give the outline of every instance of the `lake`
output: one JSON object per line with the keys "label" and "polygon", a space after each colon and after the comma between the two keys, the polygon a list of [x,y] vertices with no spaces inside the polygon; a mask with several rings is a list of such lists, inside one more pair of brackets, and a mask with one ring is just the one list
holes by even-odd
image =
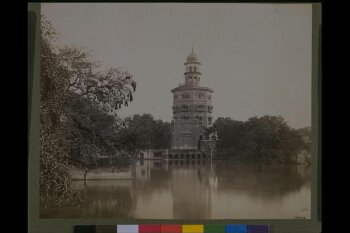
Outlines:
{"label": "lake", "polygon": [[[126,167],[122,170],[116,169],[112,166],[94,171],[87,175],[88,180],[73,180],[73,187],[86,196],[86,202],[81,206],[68,205],[61,207],[41,207],[40,218],[103,218],[126,219],[272,219],[293,219],[297,217],[310,219],[311,199],[311,167],[300,165],[281,165],[257,163],[246,163],[223,161],[218,160],[212,162],[203,160],[177,161],[155,161],[145,160]],[[122,179],[116,179],[118,173],[122,174]]]}

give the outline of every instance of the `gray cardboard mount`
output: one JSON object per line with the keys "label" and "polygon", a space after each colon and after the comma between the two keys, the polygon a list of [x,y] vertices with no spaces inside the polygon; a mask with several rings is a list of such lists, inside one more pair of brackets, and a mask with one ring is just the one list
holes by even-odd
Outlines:
{"label": "gray cardboard mount", "polygon": [[[40,141],[39,132],[40,128],[39,113],[40,53],[40,45],[39,40],[40,36],[40,3],[28,3],[28,30],[34,30],[34,32],[28,32],[28,65],[29,109],[28,113],[29,125],[28,184],[28,233],[72,233],[74,225],[84,224],[101,225],[113,225],[123,223],[133,223],[137,224],[146,223],[155,223],[159,224],[166,223],[189,224],[187,223],[202,224],[218,223],[225,224],[229,223],[246,224],[270,224],[270,233],[316,233],[321,232],[321,145],[321,56],[321,3],[313,3],[312,12],[312,156],[311,219],[305,220],[294,219],[288,220],[255,220],[251,219],[247,220],[222,219],[218,220],[201,220],[195,221],[191,220],[150,220],[146,219],[130,220],[106,219],[39,219],[39,169]],[[34,34],[35,41],[30,41]],[[31,52],[34,52],[34,56],[31,56]]]}

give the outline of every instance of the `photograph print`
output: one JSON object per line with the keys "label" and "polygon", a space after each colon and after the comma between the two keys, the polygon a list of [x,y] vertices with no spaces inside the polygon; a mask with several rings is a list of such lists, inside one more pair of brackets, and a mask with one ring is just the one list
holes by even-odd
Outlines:
{"label": "photograph print", "polygon": [[40,219],[62,218],[127,219],[191,219],[195,220],[236,219],[311,219],[311,176],[312,158],[311,154],[312,34],[312,4],[174,3],[42,3],[40,22],[40,188]]}

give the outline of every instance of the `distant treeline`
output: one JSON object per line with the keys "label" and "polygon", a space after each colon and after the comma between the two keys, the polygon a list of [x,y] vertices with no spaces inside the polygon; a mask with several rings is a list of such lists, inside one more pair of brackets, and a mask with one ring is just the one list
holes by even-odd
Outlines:
{"label": "distant treeline", "polygon": [[217,132],[219,140],[218,143],[218,156],[222,158],[235,158],[243,160],[259,160],[281,162],[296,162],[300,153],[310,153],[311,140],[310,135],[310,128],[295,129],[291,128],[281,116],[271,116],[267,115],[262,117],[253,117],[244,122],[221,117],[216,120],[210,130]]}
{"label": "distant treeline", "polygon": [[[76,98],[71,105],[67,106],[73,120],[66,125],[66,141],[69,145],[71,162],[76,165],[86,167],[91,167],[98,163],[100,156],[114,158],[121,162],[142,150],[149,149],[167,149],[171,148],[171,124],[155,118],[150,114],[137,114],[121,119],[109,115],[89,103],[86,99]],[[242,160],[257,160],[279,162],[297,162],[299,155],[303,152],[309,154],[311,142],[310,137],[310,128],[295,129],[291,128],[283,118],[279,116],[264,116],[262,117],[253,117],[245,121],[237,121],[230,118],[218,118],[213,124],[208,133],[216,131],[219,139],[217,146],[219,158],[234,158]]]}

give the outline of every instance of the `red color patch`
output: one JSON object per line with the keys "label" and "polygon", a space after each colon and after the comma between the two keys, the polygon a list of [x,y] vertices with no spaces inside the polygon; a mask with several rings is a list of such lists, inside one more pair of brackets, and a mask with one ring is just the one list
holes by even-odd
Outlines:
{"label": "red color patch", "polygon": [[161,225],[161,233],[182,233],[182,225]]}
{"label": "red color patch", "polygon": [[139,227],[139,233],[160,233],[161,231],[161,225],[145,224],[140,224]]}

